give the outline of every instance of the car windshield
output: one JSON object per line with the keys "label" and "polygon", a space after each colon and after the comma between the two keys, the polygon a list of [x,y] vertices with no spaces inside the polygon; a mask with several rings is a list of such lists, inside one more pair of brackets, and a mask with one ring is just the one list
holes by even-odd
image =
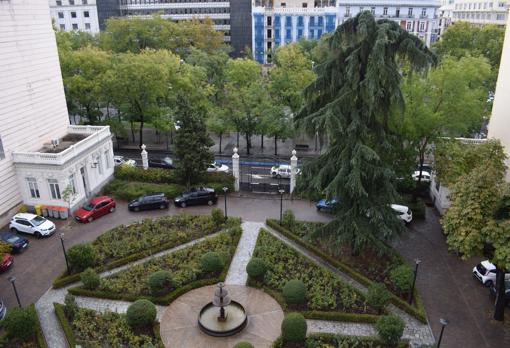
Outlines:
{"label": "car windshield", "polygon": [[20,238],[16,236],[10,236],[5,240],[9,243],[16,243]]}
{"label": "car windshield", "polygon": [[82,207],[84,210],[89,211],[93,210],[94,209],[94,205],[89,202],[89,203],[84,204]]}
{"label": "car windshield", "polygon": [[167,164],[171,164],[170,165],[172,164],[172,160],[170,158],[166,157],[167,158],[162,159],[162,163],[163,162]]}
{"label": "car windshield", "polygon": [[38,216],[35,217],[35,218],[31,220],[32,224],[36,226],[38,226],[44,223],[46,220],[45,218]]}

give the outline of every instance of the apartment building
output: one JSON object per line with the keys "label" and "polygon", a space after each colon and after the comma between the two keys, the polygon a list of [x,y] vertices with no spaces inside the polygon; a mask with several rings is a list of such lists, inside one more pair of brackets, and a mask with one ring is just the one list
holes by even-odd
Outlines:
{"label": "apartment building", "polygon": [[83,31],[91,33],[98,33],[100,29],[99,27],[98,12],[96,4],[96,0],[49,0],[50,10],[51,16],[57,29],[67,31]]}
{"label": "apartment building", "polygon": [[464,21],[476,24],[488,24],[505,25],[507,22],[509,6],[508,0],[487,0],[489,1],[480,0],[476,1],[472,0],[454,0],[454,7],[452,11],[452,22],[460,21]]}
{"label": "apartment building", "polygon": [[441,2],[441,6],[439,9],[439,14],[438,33],[438,37],[440,37],[445,31],[452,22],[453,15],[454,5],[455,0],[442,0]]}

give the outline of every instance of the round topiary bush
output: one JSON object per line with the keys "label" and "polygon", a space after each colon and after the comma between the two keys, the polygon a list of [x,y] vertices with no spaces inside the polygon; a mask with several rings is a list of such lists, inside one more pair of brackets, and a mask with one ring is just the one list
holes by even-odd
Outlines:
{"label": "round topiary bush", "polygon": [[224,266],[224,263],[219,253],[215,252],[208,252],[201,257],[201,267],[204,272],[209,273],[219,273],[223,270]]}
{"label": "round topiary bush", "polygon": [[6,315],[2,323],[3,326],[6,330],[9,337],[14,338],[18,338],[24,341],[28,340],[34,336],[36,331],[37,319],[35,309],[32,307],[26,307],[22,308],[18,307],[13,308],[8,310]]}
{"label": "round topiary bush", "polygon": [[379,319],[376,324],[376,328],[379,336],[382,341],[389,346],[397,346],[404,332],[405,324],[402,319],[397,316],[393,315],[384,316]]}
{"label": "round topiary bush", "polygon": [[281,326],[282,336],[284,342],[300,343],[305,341],[306,337],[307,327],[306,321],[303,315],[299,313],[291,313],[286,316],[282,322]]}
{"label": "round topiary bush", "polygon": [[287,210],[283,213],[282,220],[282,226],[291,229],[294,227],[296,220],[295,216],[292,210]]}
{"label": "round topiary bush", "polygon": [[225,216],[222,210],[218,208],[214,208],[211,212],[211,217],[213,221],[216,226],[219,226],[225,222]]}
{"label": "round topiary bush", "polygon": [[411,289],[414,275],[412,269],[407,265],[403,264],[393,269],[390,273],[390,279],[399,293],[405,294],[408,293]]}
{"label": "round topiary bush", "polygon": [[72,267],[75,271],[80,272],[90,267],[93,267],[96,259],[96,251],[93,246],[89,243],[81,243],[83,244],[78,244],[71,247],[67,252],[68,258],[70,263]]}
{"label": "round topiary bush", "polygon": [[128,307],[126,315],[128,325],[134,328],[147,327],[152,326],[156,318],[156,314],[157,314],[155,305],[151,302],[145,299],[141,299],[136,301]]}
{"label": "round topiary bush", "polygon": [[162,270],[153,273],[149,276],[148,280],[148,284],[151,294],[155,296],[160,296],[166,293],[171,290],[174,285],[174,281],[170,272]]}
{"label": "round topiary bush", "polygon": [[305,303],[306,299],[306,288],[304,283],[301,280],[293,279],[287,282],[284,286],[282,290],[282,294],[287,304],[294,305],[301,304]]}
{"label": "round topiary bush", "polygon": [[264,277],[264,276],[267,271],[267,266],[264,260],[260,258],[255,257],[251,259],[247,265],[246,270],[250,278],[256,279],[260,279]]}
{"label": "round topiary bush", "polygon": [[254,348],[254,347],[251,343],[244,341],[242,342],[238,342],[240,343],[235,344],[234,348]]}
{"label": "round topiary bush", "polygon": [[98,288],[100,284],[100,279],[99,275],[95,272],[95,270],[91,268],[87,268],[86,270],[82,272],[80,276],[81,280],[83,283],[84,288],[90,290],[94,290]]}
{"label": "round topiary bush", "polygon": [[368,305],[377,310],[380,315],[382,311],[390,301],[391,294],[387,290],[385,285],[381,283],[372,283],[368,288],[367,297],[367,301]]}

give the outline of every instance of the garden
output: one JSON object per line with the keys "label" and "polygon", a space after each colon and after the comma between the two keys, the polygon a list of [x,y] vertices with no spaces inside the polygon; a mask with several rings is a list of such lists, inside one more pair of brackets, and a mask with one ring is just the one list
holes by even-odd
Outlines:
{"label": "garden", "polygon": [[9,309],[1,324],[1,329],[6,332],[0,336],[0,347],[9,348],[15,348],[19,347],[30,348],[47,348],[47,346],[34,305],[33,304],[25,307],[16,307]]}

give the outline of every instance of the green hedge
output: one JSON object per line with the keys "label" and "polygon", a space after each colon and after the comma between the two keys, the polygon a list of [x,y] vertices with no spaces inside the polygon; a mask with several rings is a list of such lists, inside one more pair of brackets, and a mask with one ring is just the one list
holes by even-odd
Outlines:
{"label": "green hedge", "polygon": [[173,198],[185,191],[185,187],[178,184],[159,184],[124,180],[114,179],[103,188],[103,194],[111,195],[118,199],[128,201],[135,199],[143,195],[155,192],[163,192],[169,198]]}
{"label": "green hedge", "polygon": [[[273,219],[267,219],[266,224],[270,227],[276,230],[286,237],[312,252],[329,263],[336,268],[345,273],[358,282],[368,287],[374,282],[359,273],[349,266],[335,259],[307,241],[305,241],[300,238],[287,229],[279,225],[277,221]],[[390,302],[404,311],[413,316],[425,324],[427,323],[426,313],[421,298],[415,288],[414,297],[416,306],[409,305],[408,303],[395,295],[392,294]],[[399,255],[399,259],[403,260],[403,257]]]}
{"label": "green hedge", "polygon": [[57,317],[64,332],[66,339],[68,343],[69,347],[74,348],[76,345],[76,340],[72,329],[72,325],[67,318],[64,311],[64,305],[58,303],[54,303],[54,305],[55,313]]}
{"label": "green hedge", "polygon": [[[36,335],[35,340],[37,344],[37,347],[42,348],[48,348],[48,347],[39,319],[39,317],[35,308],[35,304],[30,304],[29,306],[36,314]],[[0,335],[0,347],[4,347],[10,343],[10,340],[7,333]],[[29,343],[28,342],[28,346],[32,347],[33,346]],[[0,329],[1,327],[1,321],[0,323]]]}

